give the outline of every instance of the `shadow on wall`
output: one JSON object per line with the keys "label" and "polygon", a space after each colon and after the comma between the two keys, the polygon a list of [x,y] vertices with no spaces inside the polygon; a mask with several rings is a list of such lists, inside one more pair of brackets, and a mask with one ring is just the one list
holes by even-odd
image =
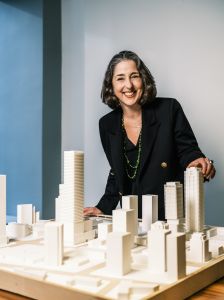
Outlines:
{"label": "shadow on wall", "polygon": [[28,13],[36,16],[40,18],[41,18],[42,14],[42,5],[40,5],[40,3],[42,4],[42,0],[34,0],[30,1],[24,0],[0,0],[0,2],[4,3],[4,4],[9,6],[13,6],[13,7]]}

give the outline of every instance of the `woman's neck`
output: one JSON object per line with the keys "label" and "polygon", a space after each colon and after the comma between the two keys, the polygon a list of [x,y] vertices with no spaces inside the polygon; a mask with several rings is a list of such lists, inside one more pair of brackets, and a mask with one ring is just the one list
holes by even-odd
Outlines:
{"label": "woman's neck", "polygon": [[131,107],[133,108],[127,107],[122,107],[123,113],[124,118],[127,119],[139,119],[137,118],[141,117],[141,113],[142,111],[141,106],[137,105],[139,106],[134,107],[136,108]]}

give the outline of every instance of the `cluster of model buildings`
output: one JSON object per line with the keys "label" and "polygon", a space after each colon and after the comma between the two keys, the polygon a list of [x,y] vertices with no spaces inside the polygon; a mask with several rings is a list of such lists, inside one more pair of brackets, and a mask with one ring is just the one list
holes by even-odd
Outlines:
{"label": "cluster of model buildings", "polygon": [[[160,273],[166,273],[170,279],[178,280],[186,275],[186,233],[189,241],[189,249],[187,255],[187,260],[195,262],[204,262],[210,259],[209,242],[204,231],[204,200],[203,177],[200,168],[188,168],[185,172],[185,183],[184,187],[185,203],[183,199],[183,185],[178,182],[169,182],[164,186],[165,200],[165,211],[167,222],[158,221],[158,195],[143,195],[142,199],[143,211],[142,221],[140,225],[142,233],[146,232],[147,238],[148,260],[148,269],[153,272]],[[64,151],[64,183],[59,186],[59,195],[56,201],[56,222],[47,222],[44,229],[46,256],[46,264],[59,265],[63,263],[63,254],[64,244],[69,245],[79,244],[95,238],[95,231],[91,220],[84,220],[83,216],[84,198],[84,153],[80,151]],[[112,224],[102,223],[98,225],[98,237],[94,243],[106,244],[106,268],[111,274],[124,275],[131,271],[131,251],[136,245],[139,230],[138,213],[138,196],[131,195],[122,197],[122,208],[113,211]],[[0,174],[0,247],[7,244],[6,226],[6,176]],[[31,224],[39,221],[39,213],[29,204],[18,206],[17,224]],[[184,216],[184,206],[185,208],[185,219]]]}

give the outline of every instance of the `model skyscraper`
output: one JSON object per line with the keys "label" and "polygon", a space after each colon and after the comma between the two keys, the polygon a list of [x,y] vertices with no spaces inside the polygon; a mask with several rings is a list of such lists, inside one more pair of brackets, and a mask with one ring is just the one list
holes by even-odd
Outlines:
{"label": "model skyscraper", "polygon": [[95,237],[95,230],[90,230],[89,221],[84,221],[83,218],[84,196],[84,153],[81,151],[64,151],[64,184],[59,185],[59,196],[56,200],[56,221],[64,224],[64,237],[65,243],[72,244],[78,244],[86,241]]}
{"label": "model skyscraper", "polygon": [[191,232],[199,232],[203,230],[204,222],[204,187],[203,183],[204,181],[202,173],[200,168],[190,167],[192,168],[187,168],[185,172],[185,215],[186,227],[186,231]]}
{"label": "model skyscraper", "polygon": [[142,195],[142,230],[143,232],[147,232],[150,230],[151,226],[151,224],[156,222],[158,219],[158,195],[152,195],[148,194],[150,195]]}
{"label": "model skyscraper", "polygon": [[167,220],[168,225],[169,223],[169,228],[174,231],[178,232],[179,231],[183,231],[182,226],[184,224],[181,224],[183,220],[184,215],[183,202],[183,185],[179,182],[168,182],[164,185],[165,211],[165,217]]}

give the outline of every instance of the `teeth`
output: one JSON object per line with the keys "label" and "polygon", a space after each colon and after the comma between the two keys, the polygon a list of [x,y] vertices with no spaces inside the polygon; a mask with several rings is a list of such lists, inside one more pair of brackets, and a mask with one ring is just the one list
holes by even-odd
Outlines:
{"label": "teeth", "polygon": [[134,92],[125,92],[125,95],[130,96],[134,95]]}

